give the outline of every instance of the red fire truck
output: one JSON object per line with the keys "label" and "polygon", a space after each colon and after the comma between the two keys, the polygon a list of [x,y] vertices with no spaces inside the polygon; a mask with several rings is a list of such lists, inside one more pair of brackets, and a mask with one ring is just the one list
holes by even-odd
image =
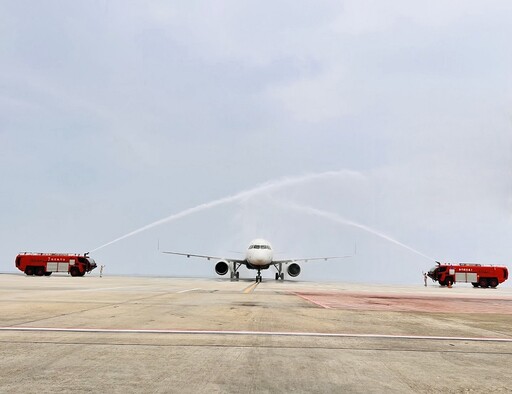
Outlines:
{"label": "red fire truck", "polygon": [[480,287],[485,288],[489,287],[496,288],[500,282],[501,283],[508,279],[508,270],[506,266],[485,265],[473,263],[467,263],[453,264],[437,262],[437,265],[430,270],[427,275],[434,281],[438,281],[441,286],[450,286],[454,283],[458,282],[471,283],[475,287]]}
{"label": "red fire truck", "polygon": [[72,276],[83,276],[86,272],[90,272],[97,266],[95,262],[92,258],[88,257],[87,253],[83,255],[75,254],[51,253],[36,253],[24,252],[17,255],[15,262],[16,267],[27,275],[48,276],[55,272],[63,272],[68,273]]}

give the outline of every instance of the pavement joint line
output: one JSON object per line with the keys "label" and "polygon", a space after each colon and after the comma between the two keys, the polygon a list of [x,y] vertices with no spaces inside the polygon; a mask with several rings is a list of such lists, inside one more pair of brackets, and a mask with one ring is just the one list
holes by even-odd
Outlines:
{"label": "pavement joint line", "polygon": [[308,301],[312,303],[325,309],[332,309],[332,307],[318,301],[311,299],[311,298],[304,295],[298,293],[294,293],[295,295]]}
{"label": "pavement joint line", "polygon": [[151,329],[119,329],[97,328],[73,328],[51,327],[31,327],[9,326],[0,327],[0,332],[14,331],[17,332],[65,332],[88,333],[125,333],[148,334],[217,335],[235,335],[258,336],[279,336],[302,337],[352,338],[383,339],[431,340],[449,341],[488,342],[497,342],[512,343],[512,338],[482,337],[433,336],[398,335],[384,334],[367,334],[343,333],[294,332],[251,331],[219,330],[195,330]]}
{"label": "pavement joint line", "polygon": [[192,289],[188,289],[179,291],[175,294],[181,294],[194,291],[199,290],[201,290],[201,288],[194,288]]}
{"label": "pavement joint line", "polygon": [[70,291],[77,292],[89,292],[104,291],[111,290],[128,289],[132,290],[135,289],[146,288],[146,286],[123,286],[115,287],[95,288],[74,289],[69,289]]}

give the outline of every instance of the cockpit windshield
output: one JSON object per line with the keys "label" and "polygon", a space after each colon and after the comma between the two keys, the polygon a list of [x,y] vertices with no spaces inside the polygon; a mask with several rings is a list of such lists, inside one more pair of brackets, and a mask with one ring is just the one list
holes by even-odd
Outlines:
{"label": "cockpit windshield", "polygon": [[270,245],[251,245],[250,244],[249,249],[269,249],[269,250],[271,249]]}

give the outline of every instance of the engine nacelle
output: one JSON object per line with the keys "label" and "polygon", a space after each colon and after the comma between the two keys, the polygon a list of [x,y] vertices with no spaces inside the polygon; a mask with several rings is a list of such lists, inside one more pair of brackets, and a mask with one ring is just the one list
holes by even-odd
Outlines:
{"label": "engine nacelle", "polygon": [[300,266],[297,263],[293,263],[289,265],[287,269],[287,272],[290,277],[296,277],[300,274],[301,270]]}
{"label": "engine nacelle", "polygon": [[224,261],[219,261],[215,266],[215,272],[219,275],[224,275],[228,272],[229,268],[228,262]]}

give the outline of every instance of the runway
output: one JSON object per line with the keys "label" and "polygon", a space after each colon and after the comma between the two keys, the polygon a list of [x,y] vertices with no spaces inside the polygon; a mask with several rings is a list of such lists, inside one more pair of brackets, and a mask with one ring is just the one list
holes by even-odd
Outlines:
{"label": "runway", "polygon": [[377,392],[415,392],[508,391],[512,384],[509,367],[512,350],[512,288],[475,289],[461,285],[449,289],[436,286],[388,286],[265,280],[257,285],[252,281],[231,282],[223,279],[201,279],[98,277],[73,278],[64,276],[28,277],[21,275],[0,275],[0,392],[106,391],[113,392]]}

